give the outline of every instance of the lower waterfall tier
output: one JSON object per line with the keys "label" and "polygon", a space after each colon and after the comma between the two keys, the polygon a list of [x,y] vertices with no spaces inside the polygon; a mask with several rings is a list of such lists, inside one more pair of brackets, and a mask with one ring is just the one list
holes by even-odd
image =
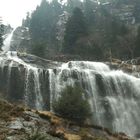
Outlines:
{"label": "lower waterfall tier", "polygon": [[[50,62],[43,60],[43,65],[36,65],[35,62],[31,64],[30,62],[33,62],[33,59],[27,62],[27,60],[20,58],[17,53],[13,52],[9,52],[6,54],[2,54],[0,57],[0,92],[6,97],[13,101],[21,101],[30,107],[35,108],[41,110],[45,109],[50,110],[52,109],[52,102],[59,97],[61,92],[66,86],[70,85],[72,86],[76,84],[80,86],[84,90],[83,97],[87,99],[91,107],[92,111],[92,121],[94,124],[103,126],[112,130],[116,132],[123,132],[129,135],[134,137],[139,135],[140,123],[139,119],[140,115],[140,108],[139,110],[140,102],[140,79],[127,74],[121,71],[117,70],[111,70],[108,65],[99,62],[77,61],[71,61],[67,63],[62,63]],[[44,65],[45,67],[41,67]]]}

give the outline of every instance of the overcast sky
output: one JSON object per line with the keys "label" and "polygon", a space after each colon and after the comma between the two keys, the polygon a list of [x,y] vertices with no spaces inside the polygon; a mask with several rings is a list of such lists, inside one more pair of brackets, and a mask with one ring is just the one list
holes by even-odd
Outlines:
{"label": "overcast sky", "polygon": [[3,22],[7,24],[9,23],[10,24],[15,27],[19,25],[21,25],[22,20],[26,15],[27,12],[29,11],[29,12],[35,9],[37,5],[39,5],[41,1],[42,0],[0,0],[0,17],[2,17]]}
{"label": "overcast sky", "polygon": [[[13,27],[17,27],[17,26],[21,25],[22,21],[22,19],[26,17],[26,13],[35,10],[36,6],[40,4],[41,0],[0,0],[0,17],[2,17],[3,23],[8,24],[9,24]],[[50,1],[52,0],[47,0]],[[67,0],[62,0],[65,1]]]}

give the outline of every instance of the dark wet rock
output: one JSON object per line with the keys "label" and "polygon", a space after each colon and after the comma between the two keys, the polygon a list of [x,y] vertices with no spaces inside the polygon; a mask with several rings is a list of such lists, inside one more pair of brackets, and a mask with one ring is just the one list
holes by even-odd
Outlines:
{"label": "dark wet rock", "polygon": [[59,66],[60,66],[61,63],[60,62],[56,62],[51,60],[44,59],[34,55],[23,53],[18,53],[18,57],[20,58],[25,62],[30,64],[34,66],[35,65],[38,67],[46,69],[47,68],[55,68]]}
{"label": "dark wet rock", "polygon": [[96,74],[96,81],[98,88],[98,93],[99,93],[101,97],[105,97],[106,95],[106,88],[104,83],[104,79],[103,79],[102,75],[98,74]]}

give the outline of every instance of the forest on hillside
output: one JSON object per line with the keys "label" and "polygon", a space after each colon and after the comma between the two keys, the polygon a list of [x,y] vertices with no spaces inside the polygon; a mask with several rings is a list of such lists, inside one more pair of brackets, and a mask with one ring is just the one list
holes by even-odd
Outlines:
{"label": "forest on hillside", "polygon": [[29,29],[30,41],[30,53],[46,58],[51,58],[57,56],[69,56],[77,58],[81,58],[87,60],[104,60],[114,58],[122,59],[123,60],[135,58],[140,56],[140,25],[139,27],[140,19],[140,0],[100,0],[100,3],[95,0],[82,0],[84,1],[76,0],[67,0],[67,2],[63,3],[63,0],[53,0],[50,2],[43,0],[38,7],[31,13],[27,13],[26,19],[23,18],[22,27]]}

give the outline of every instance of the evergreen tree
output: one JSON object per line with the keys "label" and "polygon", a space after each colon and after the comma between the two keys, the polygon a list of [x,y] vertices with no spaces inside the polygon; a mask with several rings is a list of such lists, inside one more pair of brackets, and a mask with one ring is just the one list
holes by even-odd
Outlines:
{"label": "evergreen tree", "polygon": [[52,2],[50,4],[53,10],[53,15],[56,16],[57,19],[59,14],[60,15],[61,15],[63,11],[62,6],[58,1],[59,0],[52,0]]}
{"label": "evergreen tree", "polygon": [[[51,48],[55,46],[56,44],[56,23],[57,23],[59,19],[59,15],[63,14],[62,13],[62,5],[57,1],[59,0],[51,0],[53,1],[49,3],[47,0],[42,0],[41,4],[36,9],[32,14],[29,22],[30,24],[29,28],[30,34],[32,41],[32,53],[37,55],[37,51],[38,53],[38,55],[42,54],[44,48],[44,55],[46,55],[45,53],[48,47]],[[41,53],[39,52],[39,48],[41,48]],[[36,47],[38,48],[35,48]]]}
{"label": "evergreen tree", "polygon": [[88,119],[86,118],[90,117],[91,113],[90,106],[87,100],[83,98],[83,92],[79,86],[71,87],[72,86],[67,86],[64,90],[63,92],[62,90],[61,96],[58,100],[54,101],[53,106],[53,108],[55,112],[63,117],[73,121],[76,121],[78,123],[84,123],[85,119]]}
{"label": "evergreen tree", "polygon": [[51,42],[55,43],[56,39],[56,25],[59,20],[59,16],[62,15],[63,11],[62,6],[58,1],[59,0],[52,0],[51,4],[50,2],[50,7],[52,11],[51,12],[51,19],[50,19],[52,24],[51,25],[51,29],[50,36]]}
{"label": "evergreen tree", "polygon": [[136,39],[136,47],[134,51],[134,55],[135,57],[139,57],[140,55],[140,25],[138,28],[138,31]]}
{"label": "evergreen tree", "polygon": [[[109,53],[114,57],[124,57],[124,55],[120,53],[120,50],[118,49],[120,37],[121,39],[121,44],[125,44],[125,40],[128,38],[131,38],[131,34],[129,34],[126,24],[120,21],[119,16],[114,16],[111,9],[121,10],[120,5],[122,7],[126,5],[131,5],[135,7],[133,13],[137,23],[140,21],[140,7],[140,2],[137,0],[100,0],[101,4],[97,4],[97,1],[93,0],[67,0],[67,3],[63,5],[59,2],[64,0],[52,0],[50,3],[46,0],[42,0],[41,4],[40,4],[32,14],[27,14],[26,20],[23,21],[23,27],[29,27],[30,34],[31,38],[32,52],[33,53],[40,56],[42,56],[43,53],[45,56],[53,55],[61,53],[56,51],[61,49],[57,46],[63,42],[63,46],[61,50],[65,53],[72,54],[76,54],[80,55],[83,59],[85,58],[94,56],[95,59],[102,53],[101,57],[107,58]],[[62,37],[61,43],[56,38],[58,26],[60,27],[62,32]],[[64,12],[68,12],[71,16],[66,24],[67,19],[63,15]],[[136,44],[136,51],[139,47],[139,39],[137,39]],[[132,26],[128,26],[133,30],[134,29]],[[58,25],[63,23],[61,27]],[[108,5],[104,3],[109,2]],[[65,36],[63,40],[63,35]],[[60,23],[60,19],[62,19]],[[128,37],[126,36],[128,33]],[[137,50],[135,54],[139,52],[137,52]]]}
{"label": "evergreen tree", "polygon": [[84,15],[83,14],[80,8],[75,8],[72,15],[69,19],[66,25],[66,29],[64,39],[64,52],[72,54],[70,53],[74,53],[74,47],[77,47],[75,46],[77,41],[81,38],[87,36],[88,33],[86,24]]}
{"label": "evergreen tree", "polygon": [[134,2],[135,4],[134,3],[135,6],[134,11],[134,15],[137,23],[139,23],[140,21],[140,1],[139,0],[135,0]]}
{"label": "evergreen tree", "polygon": [[3,46],[3,36],[2,38],[4,31],[4,25],[2,24],[0,24],[0,51],[2,46]]}
{"label": "evergreen tree", "polygon": [[86,19],[88,26],[92,26],[94,24],[95,20],[95,15],[96,7],[95,3],[91,0],[84,0],[84,11]]}
{"label": "evergreen tree", "polygon": [[26,27],[30,27],[30,13],[28,11],[27,13],[25,21],[23,18],[22,25],[22,26]]}
{"label": "evergreen tree", "polygon": [[61,4],[57,1],[59,0],[53,0],[50,4],[48,1],[44,0],[42,0],[41,4],[36,9],[32,14],[31,16],[30,27],[30,33],[33,40],[33,42],[46,42],[52,44],[50,43],[53,39],[54,42],[55,27],[57,22],[59,18],[59,14],[60,16],[62,12]]}
{"label": "evergreen tree", "polygon": [[30,24],[30,32],[33,42],[38,43],[39,41],[39,43],[43,41],[46,41],[48,39],[49,33],[50,23],[51,25],[49,18],[50,18],[48,12],[50,9],[49,4],[46,0],[42,0],[41,5],[37,7],[35,11],[32,14]]}
{"label": "evergreen tree", "polygon": [[81,8],[82,4],[83,3],[79,0],[67,0],[67,4],[65,8],[65,9],[67,12],[72,13],[73,11],[76,7]]}

